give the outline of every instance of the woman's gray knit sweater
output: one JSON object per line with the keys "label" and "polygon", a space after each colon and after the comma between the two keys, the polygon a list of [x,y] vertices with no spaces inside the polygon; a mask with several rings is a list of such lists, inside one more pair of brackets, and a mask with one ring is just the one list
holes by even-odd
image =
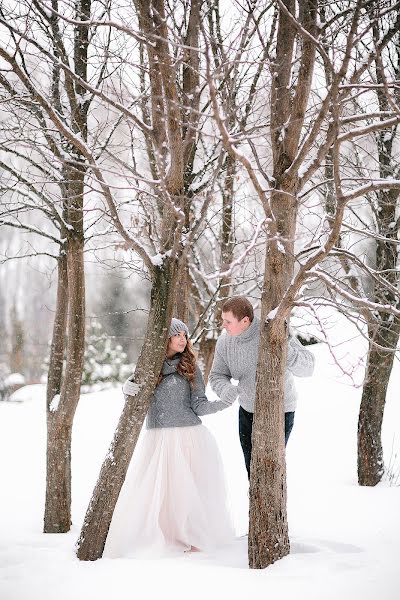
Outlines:
{"label": "woman's gray knit sweater", "polygon": [[[191,426],[202,424],[199,416],[215,413],[231,405],[233,401],[227,400],[209,401],[205,394],[204,380],[199,368],[196,364],[196,374],[193,388],[187,379],[181,376],[176,370],[180,360],[180,354],[175,357],[164,361],[162,372],[163,378],[155,390],[147,415],[146,425],[147,429],[158,428]],[[123,392],[127,395],[132,395],[136,393],[136,387],[129,378],[123,386]]]}
{"label": "woman's gray knit sweater", "polygon": [[[255,316],[250,326],[238,336],[231,336],[226,333],[221,335],[217,341],[214,359],[209,379],[212,388],[223,402],[232,403],[237,397],[241,406],[249,412],[254,412],[254,407],[256,387],[256,374],[260,329],[260,320]],[[285,387],[284,402],[285,412],[291,412],[296,410],[297,396],[293,376],[306,377],[312,375],[314,368],[314,355],[308,350],[294,337],[290,337],[288,344],[287,367],[285,378]],[[232,384],[231,379],[239,381],[238,386]]]}

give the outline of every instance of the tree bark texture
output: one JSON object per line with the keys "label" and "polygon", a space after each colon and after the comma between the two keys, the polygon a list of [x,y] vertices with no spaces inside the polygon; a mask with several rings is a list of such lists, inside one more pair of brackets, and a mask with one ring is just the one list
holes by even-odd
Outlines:
{"label": "tree bark texture", "polygon": [[[46,494],[44,518],[44,533],[59,533],[69,531],[71,523],[71,441],[73,421],[80,394],[85,348],[85,284],[84,261],[84,190],[86,173],[81,153],[64,141],[71,157],[71,161],[66,161],[63,170],[64,177],[61,186],[63,196],[63,217],[70,227],[61,233],[66,240],[59,258],[57,305],[50,360],[47,393],[47,457]],[[71,110],[71,129],[87,141],[87,116],[89,103],[81,98],[87,91],[78,83],[74,88],[67,83],[66,88]],[[74,62],[76,74],[86,82],[89,39],[89,27],[77,25],[74,29]],[[77,19],[85,21],[91,16],[91,0],[83,0],[75,5]],[[57,106],[60,82],[56,66],[53,75],[53,98]],[[59,32],[53,19],[53,33],[56,41]],[[64,349],[66,353],[65,371],[63,372]],[[60,397],[57,403],[55,398],[59,393]]]}
{"label": "tree bark texture", "polygon": [[[284,377],[286,368],[288,307],[278,310],[292,279],[294,270],[294,242],[298,205],[297,194],[299,182],[298,173],[288,173],[294,161],[298,150],[310,92],[315,58],[315,45],[305,37],[296,41],[301,47],[300,63],[296,86],[292,87],[293,67],[293,53],[297,32],[287,13],[280,8],[276,50],[276,64],[272,65],[273,73],[271,97],[271,137],[273,157],[273,173],[274,189],[270,202],[272,220],[267,241],[264,279],[262,295],[261,326],[252,439],[252,455],[250,481],[250,518],[248,547],[249,567],[254,568],[265,568],[290,552],[286,506],[286,474],[284,432]],[[316,31],[317,3],[313,0],[300,3],[300,21],[303,27],[315,35]],[[295,0],[286,0],[285,5],[290,13],[295,14]]]}
{"label": "tree bark texture", "polygon": [[[375,486],[381,479],[384,472],[383,453],[381,437],[382,424],[387,390],[400,333],[400,319],[387,313],[379,313],[377,324],[369,325],[369,351],[358,421],[358,480],[360,485]],[[376,255],[377,269],[396,291],[398,287],[398,279],[397,230],[390,225],[396,221],[398,193],[394,190],[380,194],[379,211],[377,216],[380,235],[386,237],[386,241],[381,239],[376,240]],[[389,289],[383,290],[375,287],[373,301],[377,303],[390,304],[399,309],[398,292],[394,293]]]}
{"label": "tree bark texture", "polygon": [[59,474],[59,462],[58,455],[65,454],[64,442],[58,440],[59,432],[53,424],[53,416],[50,406],[54,398],[60,394],[63,372],[64,354],[66,342],[66,333],[68,301],[67,255],[63,247],[58,260],[58,280],[56,306],[49,363],[46,398],[47,410],[47,461],[46,494],[44,520],[44,533],[69,531],[70,521],[69,515],[70,485],[65,486],[66,474]]}
{"label": "tree bark texture", "polygon": [[[60,264],[59,287],[57,298],[58,309],[54,326],[52,358],[54,362],[49,369],[50,376],[47,394],[47,458],[46,499],[44,521],[44,532],[49,533],[59,533],[69,531],[71,523],[71,440],[73,420],[79,399],[84,358],[85,330],[85,290],[84,257],[83,208],[84,173],[73,168],[66,171],[68,193],[67,206],[68,221],[73,228],[68,233],[68,239],[66,243],[66,266],[63,258]],[[66,363],[60,386],[60,380],[62,368],[62,355],[66,339]],[[60,396],[59,403],[53,398],[58,392]],[[61,331],[66,321],[66,332]],[[67,305],[67,317],[64,316]]]}
{"label": "tree bark texture", "polygon": [[[384,313],[380,313],[376,324],[369,327],[369,351],[358,422],[358,480],[360,485],[374,486],[382,479],[384,468],[381,434],[386,395],[400,333],[400,319]],[[392,288],[382,290],[375,283],[373,302],[392,305],[398,309],[400,304],[398,290],[399,279],[398,270],[398,211],[399,193],[396,189],[377,193],[377,209],[374,214],[379,237],[376,241],[376,268]],[[398,167],[395,158],[394,142],[397,126],[391,129],[378,132],[376,136],[380,174],[381,178],[391,178]],[[399,33],[397,33],[397,41],[394,45],[397,63],[392,63],[396,80],[400,75],[400,64]],[[380,111],[384,111],[390,108],[384,89],[378,89],[377,94]],[[376,79],[381,85],[386,81],[381,57],[376,63]],[[378,23],[373,23],[373,34],[379,39]]]}
{"label": "tree bark texture", "polygon": [[[80,560],[96,560],[102,556],[103,551],[115,506],[127,472],[128,467],[164,361],[168,337],[168,329],[175,304],[178,282],[185,264],[185,254],[182,242],[182,230],[186,224],[182,214],[187,215],[189,209],[188,198],[184,191],[184,169],[182,124],[175,63],[169,48],[169,34],[163,0],[154,0],[147,2],[135,0],[140,28],[147,39],[147,47],[152,112],[152,141],[161,178],[160,193],[163,202],[160,217],[160,244],[159,253],[163,258],[161,265],[148,265],[152,278],[150,309],[146,335],[134,374],[134,381],[137,385],[137,395],[127,398],[111,446],[102,466],[99,477],[88,508],[77,545],[77,555]],[[168,169],[163,163],[167,153],[169,157]]]}
{"label": "tree bark texture", "polygon": [[167,325],[172,317],[179,270],[176,259],[165,259],[162,267],[157,267],[152,286],[150,311],[145,340],[135,370],[135,381],[138,386],[137,396],[127,398],[109,451],[104,462],[88,509],[77,545],[77,555],[80,560],[95,560],[101,557],[113,514],[144,419],[163,364],[168,336]]}
{"label": "tree bark texture", "polygon": [[[391,373],[400,331],[400,321],[397,319],[388,325],[380,324],[377,331],[372,336],[368,358],[365,383],[364,383],[359,413],[358,428],[358,481],[360,485],[369,486],[374,486],[381,481],[384,470],[383,453],[381,437],[382,424],[388,385]],[[381,344],[384,348],[377,347],[374,342]]]}
{"label": "tree bark texture", "polygon": [[[233,216],[234,216],[233,208],[234,198],[234,183],[237,165],[234,159],[227,153],[225,164],[226,171],[224,180],[221,191],[222,197],[222,221],[220,233],[220,254],[221,270],[223,271],[229,268],[233,258],[235,243],[234,235],[235,236]],[[209,321],[212,331],[213,337],[209,337],[208,331],[201,337],[199,345],[199,357],[201,361],[205,383],[207,384],[213,361],[215,348],[218,335],[221,333],[222,313],[222,308],[224,301],[230,297],[232,290],[232,278],[229,274],[221,277],[218,288],[216,302],[213,302],[214,312]]]}
{"label": "tree bark texture", "polygon": [[250,487],[250,518],[248,547],[249,563],[250,568],[264,568],[289,553],[290,547],[288,533],[286,506],[286,474],[284,432],[284,375],[286,366],[287,334],[285,317],[271,319],[267,316],[279,303],[290,281],[293,270],[293,246],[296,216],[296,205],[292,194],[277,194],[273,210],[280,223],[279,227],[282,237],[288,240],[284,253],[276,244],[270,244],[267,249],[264,284],[263,288],[259,356],[257,368],[256,395],[252,439],[252,453]]}

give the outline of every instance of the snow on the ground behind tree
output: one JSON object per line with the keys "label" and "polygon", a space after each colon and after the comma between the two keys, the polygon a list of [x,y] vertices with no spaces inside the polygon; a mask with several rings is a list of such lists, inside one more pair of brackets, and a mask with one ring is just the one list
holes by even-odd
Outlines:
{"label": "snow on the ground behind tree", "polygon": [[[374,488],[362,488],[357,485],[356,460],[356,433],[360,393],[335,365],[327,346],[320,344],[311,348],[316,356],[316,373],[311,379],[296,379],[300,397],[294,427],[287,450],[288,514],[291,544],[291,554],[265,570],[255,571],[247,568],[247,538],[241,537],[247,530],[247,480],[237,434],[237,406],[202,420],[216,436],[224,461],[230,500],[238,538],[232,545],[211,555],[200,553],[153,560],[110,559],[87,563],[79,562],[73,551],[88,502],[122,408],[122,395],[120,389],[83,395],[76,413],[73,438],[72,529],[68,534],[42,534],[45,476],[45,411],[43,386],[29,386],[18,391],[15,397],[24,401],[0,403],[1,494],[0,499],[0,600],[122,600],[130,598],[216,598],[222,596],[228,600],[248,597],[315,600],[395,600],[400,597],[399,551],[400,547],[400,487],[390,486],[386,480]],[[390,384],[383,431],[385,461],[389,463],[400,449],[400,405],[398,397],[400,367],[396,364]],[[330,335],[341,363],[349,374],[357,364],[356,383],[361,383],[363,373],[359,358],[364,355],[365,344],[359,337],[344,343],[349,331],[348,326],[341,328],[336,325]],[[391,470],[399,472],[398,461]]]}

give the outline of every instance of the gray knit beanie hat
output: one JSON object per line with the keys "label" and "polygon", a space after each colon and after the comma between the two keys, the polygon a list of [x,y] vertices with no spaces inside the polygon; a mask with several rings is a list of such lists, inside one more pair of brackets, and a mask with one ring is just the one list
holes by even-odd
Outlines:
{"label": "gray knit beanie hat", "polygon": [[189,333],[188,328],[185,323],[184,323],[180,320],[176,318],[172,318],[168,336],[170,337],[175,335],[182,331],[184,331],[186,335],[187,338],[189,338]]}

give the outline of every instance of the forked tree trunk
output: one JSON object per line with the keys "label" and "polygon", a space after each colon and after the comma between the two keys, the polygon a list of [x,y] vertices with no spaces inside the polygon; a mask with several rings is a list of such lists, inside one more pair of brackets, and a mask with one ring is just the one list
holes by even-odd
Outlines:
{"label": "forked tree trunk", "polygon": [[[71,441],[73,421],[80,394],[84,358],[85,340],[85,296],[83,207],[86,169],[79,150],[75,149],[69,152],[73,161],[64,163],[63,172],[62,192],[64,196],[63,217],[70,227],[61,234],[68,239],[65,244],[66,257],[60,257],[56,320],[54,326],[47,395],[47,456],[46,495],[44,519],[44,533],[59,533],[69,531],[71,523]],[[75,72],[83,81],[87,80],[87,63],[90,28],[85,25],[81,27],[77,24],[74,29],[74,43],[73,47]],[[87,141],[87,113],[89,105],[87,101],[81,101],[86,91],[80,84],[76,84],[73,110],[71,116],[71,129]],[[82,0],[75,4],[77,19],[88,20],[91,13],[91,0]],[[53,85],[53,102],[58,108],[60,78],[55,66]],[[55,46],[59,35],[57,19],[53,17],[53,31]],[[63,373],[63,353],[66,349],[66,365]],[[60,395],[59,402],[53,397]]]}
{"label": "forked tree trunk", "polygon": [[[289,308],[278,310],[291,281],[294,270],[294,243],[298,205],[297,192],[299,184],[298,172],[289,172],[297,154],[310,93],[315,57],[315,44],[304,36],[301,41],[301,51],[296,86],[292,92],[294,42],[298,33],[285,11],[280,8],[274,71],[271,93],[271,137],[273,156],[273,172],[274,190],[271,196],[271,226],[266,248],[265,272],[262,296],[261,326],[252,440],[252,455],[250,479],[250,519],[248,548],[249,564],[250,568],[264,568],[290,552],[286,507],[286,471],[284,437],[284,378],[286,366],[287,336],[285,321]],[[299,4],[299,22],[314,36],[319,36],[316,29],[317,15],[317,0],[307,0]],[[297,8],[294,0],[284,0],[287,10],[294,15]]]}
{"label": "forked tree trunk", "polygon": [[95,560],[101,557],[117,500],[126,475],[129,464],[140,433],[141,428],[164,360],[168,334],[167,326],[171,318],[174,305],[178,278],[178,261],[167,258],[161,267],[156,267],[152,285],[150,310],[145,339],[136,367],[134,380],[138,387],[137,396],[127,397],[111,446],[103,465],[87,511],[77,546],[77,557],[82,560]]}
{"label": "forked tree trunk", "polygon": [[[73,235],[69,234],[67,245],[67,279],[68,308],[66,338],[67,342],[65,371],[62,380],[59,401],[50,396],[50,388],[48,392],[47,429],[47,460],[46,499],[44,523],[44,532],[49,533],[59,533],[69,531],[71,523],[71,440],[73,420],[80,395],[85,343],[85,293],[84,260],[83,216],[81,207],[83,187],[83,174],[79,172],[74,182],[70,184],[70,192],[73,196],[74,207],[70,209],[70,220],[74,225]],[[62,340],[57,338],[57,363],[52,368],[52,377],[51,384],[56,392],[59,382],[60,356]],[[61,339],[62,334],[60,330],[65,307],[61,306],[57,333]],[[64,273],[61,283],[66,282]]]}

